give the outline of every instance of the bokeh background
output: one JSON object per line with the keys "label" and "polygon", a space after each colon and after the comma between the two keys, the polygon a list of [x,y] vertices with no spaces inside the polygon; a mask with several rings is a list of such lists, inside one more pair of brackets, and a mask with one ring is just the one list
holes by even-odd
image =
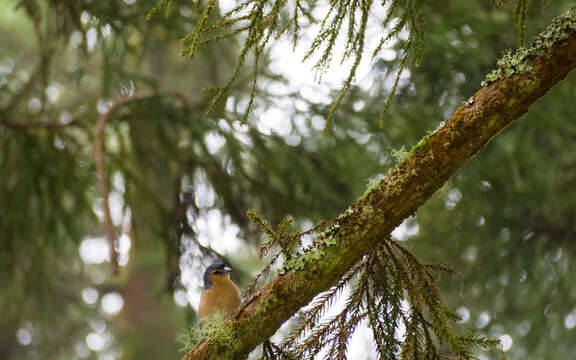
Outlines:
{"label": "bokeh background", "polygon": [[[196,2],[176,1],[170,16],[145,17],[156,2],[147,0],[102,1],[6,0],[0,1],[0,359],[179,359],[178,335],[195,321],[203,269],[216,258],[223,258],[235,267],[235,280],[244,287],[264,263],[257,256],[261,235],[247,222],[246,210],[254,208],[273,224],[289,214],[302,230],[345,211],[346,205],[364,192],[370,180],[382,177],[402,153],[435,127],[473,93],[504,51],[519,46],[512,15],[513,1],[499,6],[486,1],[416,1],[424,20],[426,37],[420,64],[409,64],[400,78],[398,92],[387,114],[383,129],[378,128],[378,115],[395,79],[407,33],[387,43],[387,47],[377,58],[364,57],[354,84],[335,116],[329,135],[322,136],[325,119],[351,64],[336,61],[318,83],[311,63],[300,62],[319,24],[305,23],[302,40],[293,53],[290,38],[275,39],[262,67],[255,105],[246,125],[239,124],[249,99],[252,75],[241,76],[221,106],[209,117],[203,113],[211,98],[204,90],[227,82],[239,50],[239,41],[230,39],[201,48],[194,60],[180,56],[180,38],[191,32],[200,13]],[[477,331],[499,338],[509,359],[576,359],[576,121],[576,80],[573,76],[553,89],[522,118],[493,141],[393,235],[426,261],[451,264],[461,275],[441,281],[445,301],[462,315],[459,331]],[[113,276],[103,222],[104,214],[94,159],[95,128],[100,116],[109,116],[104,135],[106,168],[110,183],[110,204],[119,255],[119,275]],[[550,0],[532,3],[527,12],[526,38],[530,40],[573,2]],[[372,359],[369,334],[361,329],[352,342],[351,359]],[[384,13],[372,13],[367,48],[375,47],[383,30],[378,26]],[[319,19],[327,9],[324,4],[304,2]],[[219,4],[223,12],[235,4],[225,0]],[[495,355],[479,354],[483,360]]]}

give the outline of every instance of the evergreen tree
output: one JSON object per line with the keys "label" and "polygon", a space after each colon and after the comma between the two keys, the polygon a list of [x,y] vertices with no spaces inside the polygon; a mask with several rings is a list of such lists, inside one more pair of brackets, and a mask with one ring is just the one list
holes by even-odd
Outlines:
{"label": "evergreen tree", "polygon": [[[0,351],[7,359],[97,357],[86,348],[87,336],[101,340],[101,353],[122,358],[179,358],[173,341],[187,318],[170,299],[181,287],[181,270],[200,273],[205,265],[222,254],[200,239],[198,222],[214,210],[239,228],[246,248],[256,248],[263,232],[262,254],[271,257],[265,272],[250,283],[246,305],[229,321],[218,327],[185,358],[239,358],[264,341],[298,310],[303,311],[293,333],[267,348],[266,357],[310,358],[324,349],[330,357],[345,358],[350,337],[362,321],[372,329],[375,347],[382,358],[433,359],[448,351],[463,359],[478,354],[473,347],[490,348],[498,344],[492,337],[515,341],[509,357],[565,358],[574,349],[570,332],[576,321],[572,302],[574,267],[569,263],[574,235],[574,145],[570,143],[575,127],[570,121],[574,85],[568,82],[554,89],[532,110],[527,109],[575,67],[576,41],[574,9],[558,17],[569,2],[542,2],[542,10],[521,0],[512,4],[454,3],[442,5],[432,1],[331,2],[326,17],[319,17],[317,2],[246,1],[221,14],[217,2],[195,3],[181,1],[69,2],[28,0],[1,4],[0,77],[0,308]],[[302,32],[319,22],[320,27],[310,45],[309,57],[319,56],[315,66],[319,76],[329,77],[335,69],[328,67],[340,39],[345,47],[343,59],[352,65],[341,89],[334,89],[333,104],[316,103],[295,93],[280,99],[266,84],[282,83],[281,77],[268,70],[268,51],[282,35],[302,45]],[[257,117],[265,107],[285,101],[305,104],[292,111],[290,139],[262,131]],[[366,35],[380,13],[379,42],[374,54],[372,89],[355,86],[354,80],[360,61],[369,57]],[[110,263],[85,265],[77,254],[89,236],[107,237]],[[107,294],[121,294],[125,306],[116,317],[97,307]],[[419,230],[406,243],[391,239],[388,234],[418,209],[406,224]],[[229,254],[245,281],[254,269],[254,259]],[[500,53],[536,35],[552,22],[527,48],[505,54],[487,77]],[[320,319],[337,298],[345,299],[344,309],[326,323]],[[486,144],[513,120],[526,113],[526,119]],[[280,271],[266,286],[262,280],[275,262]],[[461,274],[437,285],[437,274],[456,272]],[[121,249],[128,238],[131,244],[128,264]],[[455,172],[483,147],[478,157],[454,177]],[[322,130],[311,125],[319,116],[327,120]],[[395,50],[393,60],[380,55],[386,47]],[[467,320],[457,326],[456,307]]]}

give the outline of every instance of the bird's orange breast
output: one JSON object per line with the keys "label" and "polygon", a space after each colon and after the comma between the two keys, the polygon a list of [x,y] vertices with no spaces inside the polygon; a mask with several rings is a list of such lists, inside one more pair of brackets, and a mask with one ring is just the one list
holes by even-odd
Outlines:
{"label": "bird's orange breast", "polygon": [[222,313],[226,315],[232,312],[240,303],[240,292],[236,285],[228,278],[218,281],[214,281],[213,285],[210,289],[206,289],[202,294],[199,306],[199,318],[201,320],[216,313]]}

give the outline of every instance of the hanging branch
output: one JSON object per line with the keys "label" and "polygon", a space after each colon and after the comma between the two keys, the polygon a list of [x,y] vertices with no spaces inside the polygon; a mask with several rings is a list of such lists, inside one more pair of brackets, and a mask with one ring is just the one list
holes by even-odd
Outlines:
{"label": "hanging branch", "polygon": [[[266,51],[274,46],[269,40],[279,38],[284,35],[291,36],[293,49],[301,38],[300,27],[303,21],[310,23],[315,22],[312,12],[315,4],[297,0],[293,2],[285,0],[250,0],[242,1],[229,11],[221,15],[215,15],[217,8],[215,0],[207,0],[201,8],[201,12],[193,31],[182,39],[184,47],[182,54],[193,58],[200,47],[229,38],[237,38],[242,34],[242,45],[229,79],[222,87],[209,89],[214,95],[213,101],[207,110],[208,115],[214,111],[218,103],[223,100],[248,63],[253,63],[252,84],[246,109],[241,120],[243,124],[252,110],[257,92],[257,85],[259,66]],[[387,8],[385,17],[380,26],[385,34],[380,43],[372,53],[372,58],[378,56],[387,41],[398,36],[403,31],[410,33],[410,41],[400,44],[405,54],[404,64],[409,59],[418,64],[424,42],[424,22],[416,0],[384,0],[378,3],[371,0],[336,0],[328,2],[328,8],[317,33],[308,45],[308,49],[302,61],[313,60],[316,78],[319,82],[332,64],[338,43],[344,41],[345,49],[340,57],[340,63],[351,60],[347,77],[342,84],[339,96],[334,101],[326,117],[325,133],[330,129],[332,119],[352,85],[365,49],[365,37],[371,12],[378,8]],[[149,12],[148,18],[159,12],[169,16],[172,6],[172,0],[162,0]],[[397,25],[387,28],[396,21]],[[402,73],[402,66],[397,72]],[[252,54],[252,62],[248,61]],[[392,91],[390,98],[395,95]]]}

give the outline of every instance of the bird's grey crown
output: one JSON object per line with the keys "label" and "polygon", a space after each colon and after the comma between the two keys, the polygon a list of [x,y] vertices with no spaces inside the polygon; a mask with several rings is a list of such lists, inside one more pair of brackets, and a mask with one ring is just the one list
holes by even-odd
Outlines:
{"label": "bird's grey crown", "polygon": [[211,288],[212,284],[211,277],[210,279],[210,274],[216,271],[221,271],[221,274],[229,273],[231,270],[231,268],[221,261],[218,261],[208,266],[203,275],[204,285],[205,289],[207,289]]}

